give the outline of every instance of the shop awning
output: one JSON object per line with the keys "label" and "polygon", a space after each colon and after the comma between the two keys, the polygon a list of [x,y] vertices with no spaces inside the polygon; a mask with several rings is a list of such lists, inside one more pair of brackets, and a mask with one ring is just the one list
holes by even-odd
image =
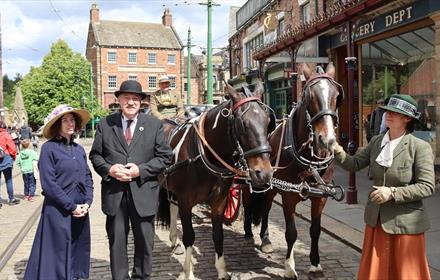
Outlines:
{"label": "shop awning", "polygon": [[359,16],[359,12],[364,14],[390,2],[386,0],[346,0],[345,4],[332,6],[326,13],[317,15],[308,22],[297,27],[276,39],[272,44],[265,45],[253,54],[253,59],[260,61],[265,59],[282,51],[291,46],[294,46],[306,40],[314,37],[324,32],[332,29],[336,26],[344,23],[354,18]]}

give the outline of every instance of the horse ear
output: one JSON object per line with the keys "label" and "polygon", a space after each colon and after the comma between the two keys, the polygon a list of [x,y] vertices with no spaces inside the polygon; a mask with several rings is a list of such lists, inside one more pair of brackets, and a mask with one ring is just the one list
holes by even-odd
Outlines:
{"label": "horse ear", "polygon": [[301,66],[301,70],[307,81],[310,77],[311,77],[312,73],[311,69],[309,67],[306,63],[302,63]]}
{"label": "horse ear", "polygon": [[255,96],[261,99],[264,92],[264,86],[262,82],[261,81],[257,81],[255,86],[254,93],[253,91],[254,95]]}
{"label": "horse ear", "polygon": [[239,92],[236,91],[230,84],[225,81],[224,83],[225,83],[226,88],[226,92],[234,101],[239,100],[240,96]]}
{"label": "horse ear", "polygon": [[334,79],[335,75],[335,68],[333,62],[331,62],[327,65],[326,72],[330,77]]}

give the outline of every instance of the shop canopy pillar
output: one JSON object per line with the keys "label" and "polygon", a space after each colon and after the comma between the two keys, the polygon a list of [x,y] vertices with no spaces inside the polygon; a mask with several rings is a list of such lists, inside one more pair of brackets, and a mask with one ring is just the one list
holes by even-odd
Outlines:
{"label": "shop canopy pillar", "polygon": [[435,163],[440,165],[440,11],[434,13],[430,16],[436,24],[434,26],[435,32],[435,82],[436,80],[435,87],[435,94],[434,92],[435,100],[435,106],[436,130]]}

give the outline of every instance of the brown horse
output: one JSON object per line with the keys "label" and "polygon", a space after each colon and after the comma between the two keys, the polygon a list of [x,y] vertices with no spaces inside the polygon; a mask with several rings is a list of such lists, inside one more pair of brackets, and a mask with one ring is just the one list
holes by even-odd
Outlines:
{"label": "brown horse", "polygon": [[[343,91],[341,86],[334,81],[335,68],[331,62],[326,69],[326,73],[314,75],[307,65],[303,63],[302,70],[307,80],[301,101],[291,113],[288,119],[282,122],[268,138],[272,149],[271,159],[275,170],[274,177],[283,181],[300,186],[303,181],[309,184],[298,192],[273,188],[266,192],[260,235],[262,242],[262,251],[268,253],[272,251],[268,230],[268,218],[273,199],[277,193],[281,195],[286,226],[285,235],[287,246],[287,251],[285,265],[285,279],[297,279],[297,274],[295,266],[293,246],[297,238],[297,231],[295,225],[295,209],[297,204],[303,200],[309,198],[312,204],[310,233],[311,239],[310,261],[311,265],[309,272],[317,272],[322,271],[318,249],[318,244],[321,228],[321,215],[327,199],[325,193],[332,189],[321,190],[319,186],[330,186],[333,175],[332,155],[329,148],[336,142],[335,129],[338,123],[338,117],[336,111],[343,99]],[[252,238],[251,222],[252,218],[249,205],[249,193],[244,193],[243,199],[245,219],[244,223],[245,237]],[[315,185],[319,187],[314,189],[319,191],[322,195],[307,195],[311,193],[309,187]]]}
{"label": "brown horse", "polygon": [[[260,101],[264,90],[263,86],[259,81],[256,85],[253,93],[245,86],[240,93],[227,84],[227,94],[231,99],[215,107],[200,116],[199,121],[193,121],[173,132],[170,143],[174,151],[175,163],[164,172],[163,177],[158,219],[168,225],[171,223],[170,235],[173,247],[177,243],[176,217],[179,212],[183,231],[183,243],[185,247],[185,260],[184,267],[185,279],[194,279],[191,255],[195,237],[191,217],[192,208],[197,204],[205,202],[210,205],[213,233],[213,237],[216,253],[215,266],[217,270],[219,279],[229,279],[223,255],[223,215],[227,200],[227,194],[235,175],[245,176],[257,186],[268,184],[272,178],[273,172],[270,162],[270,156],[271,148],[267,139],[267,128],[269,121],[269,114],[265,105]],[[177,207],[171,203],[171,212],[169,202],[170,198],[177,203]]]}

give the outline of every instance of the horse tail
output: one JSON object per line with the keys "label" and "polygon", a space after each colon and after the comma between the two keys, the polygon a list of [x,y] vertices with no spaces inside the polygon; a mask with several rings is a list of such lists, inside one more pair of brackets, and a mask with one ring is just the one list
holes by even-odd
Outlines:
{"label": "horse tail", "polygon": [[170,209],[169,192],[163,187],[160,188],[159,197],[159,204],[157,214],[157,225],[158,225],[164,228],[168,229],[170,225],[170,221],[171,217]]}
{"label": "horse tail", "polygon": [[255,226],[258,226],[261,222],[263,214],[263,209],[265,208],[261,206],[264,205],[265,201],[265,194],[264,192],[260,193],[252,192],[250,198],[251,196],[251,202],[250,206],[252,218],[252,221]]}

